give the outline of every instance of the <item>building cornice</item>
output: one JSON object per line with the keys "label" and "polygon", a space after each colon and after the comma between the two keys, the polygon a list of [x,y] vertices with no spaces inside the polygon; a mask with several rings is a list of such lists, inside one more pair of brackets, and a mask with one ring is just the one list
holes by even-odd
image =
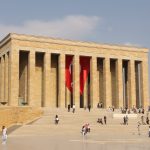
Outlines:
{"label": "building cornice", "polygon": [[146,48],[140,47],[128,46],[124,45],[110,44],[102,44],[91,42],[75,41],[71,40],[67,40],[56,38],[52,38],[41,36],[27,35],[23,34],[9,33],[7,36],[0,41],[0,48],[4,45],[11,40],[15,40],[24,41],[36,42],[45,43],[55,44],[62,45],[75,46],[79,47],[96,48],[109,49],[118,50],[122,50],[143,52],[147,53],[150,51]]}

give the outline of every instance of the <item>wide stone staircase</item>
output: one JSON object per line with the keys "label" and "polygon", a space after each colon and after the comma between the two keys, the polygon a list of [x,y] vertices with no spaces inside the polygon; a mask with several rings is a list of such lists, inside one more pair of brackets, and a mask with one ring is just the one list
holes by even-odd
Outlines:
{"label": "wide stone staircase", "polygon": [[[16,135],[22,134],[23,135],[51,135],[55,136],[60,133],[66,135],[68,134],[70,136],[74,135],[78,136],[81,135],[80,132],[82,127],[85,123],[89,123],[91,128],[91,132],[90,136],[93,136],[93,138],[97,136],[99,138],[106,139],[114,137],[115,138],[123,138],[128,139],[132,138],[139,137],[137,127],[137,122],[141,120],[141,116],[139,114],[137,118],[129,118],[128,125],[123,125],[123,118],[113,118],[113,113],[120,113],[118,112],[112,112],[105,109],[91,109],[90,113],[86,108],[86,110],[82,109],[76,109],[75,113],[71,112],[73,111],[68,112],[67,109],[57,109],[43,108],[43,115],[39,118],[23,126],[14,133]],[[144,137],[147,137],[148,129],[148,125],[141,125],[140,128],[140,135]],[[97,123],[97,118],[102,118],[103,120],[104,114],[107,118],[107,125],[102,125]],[[56,113],[58,115],[59,119],[60,120],[58,125],[55,125],[55,117]]]}
{"label": "wide stone staircase", "polygon": [[[60,121],[59,124],[64,125],[72,125],[70,124],[77,125],[82,125],[86,123],[90,123],[92,125],[96,125],[97,123],[97,119],[100,118],[104,119],[103,118],[105,115],[107,118],[107,124],[110,125],[121,125],[123,122],[123,118],[113,118],[113,113],[118,113],[120,112],[115,112],[109,111],[105,109],[91,109],[90,113],[87,108],[86,110],[83,109],[76,109],[74,114],[72,111],[68,112],[67,109],[57,109],[43,108],[43,116],[38,120],[34,122],[34,124],[38,125],[54,124],[55,116],[58,115]],[[129,118],[129,125],[137,125],[137,122],[140,121],[140,116],[139,114],[137,118]]]}

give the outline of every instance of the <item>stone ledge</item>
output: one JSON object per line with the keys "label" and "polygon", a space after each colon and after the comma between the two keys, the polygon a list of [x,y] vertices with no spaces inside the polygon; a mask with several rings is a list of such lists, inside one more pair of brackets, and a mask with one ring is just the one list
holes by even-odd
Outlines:
{"label": "stone ledge", "polygon": [[128,116],[128,118],[137,118],[139,116],[136,114],[118,114],[114,113],[113,116],[113,118],[123,118],[124,116]]}
{"label": "stone ledge", "polygon": [[35,119],[36,118],[40,117],[43,113],[44,112],[40,109],[42,108],[28,107],[29,106],[21,107],[9,107],[5,106],[7,107],[0,107],[0,129],[4,124],[7,127],[9,127],[16,124],[23,124],[31,121]]}

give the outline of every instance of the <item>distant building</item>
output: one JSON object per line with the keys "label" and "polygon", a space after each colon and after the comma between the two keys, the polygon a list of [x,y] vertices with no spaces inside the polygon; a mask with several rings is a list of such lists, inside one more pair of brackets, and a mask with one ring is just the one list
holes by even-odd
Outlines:
{"label": "distant building", "polygon": [[146,107],[149,105],[148,74],[148,50],[149,49],[116,45],[100,44],[86,42],[63,40],[37,36],[21,35],[12,33],[6,36],[0,43],[0,99],[1,105],[4,104],[11,106],[22,106],[26,105],[40,107],[48,107],[52,108],[59,107],[63,108],[68,106],[68,104],[72,105],[75,104],[77,108],[81,108],[90,106],[96,108],[99,102],[103,103],[104,108],[108,108],[109,106],[113,106],[116,108],[125,107],[130,108],[134,106],[138,107]]}

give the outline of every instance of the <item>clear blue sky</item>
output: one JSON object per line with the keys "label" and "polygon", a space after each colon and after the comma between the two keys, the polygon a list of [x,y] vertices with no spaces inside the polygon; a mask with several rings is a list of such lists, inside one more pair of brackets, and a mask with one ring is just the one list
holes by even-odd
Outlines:
{"label": "clear blue sky", "polygon": [[58,37],[66,39],[71,39],[87,41],[93,41],[103,43],[121,44],[132,45],[140,46],[150,48],[150,0],[0,0],[0,38],[4,37],[7,33],[12,32],[24,33],[29,34],[44,35],[52,37]]}

